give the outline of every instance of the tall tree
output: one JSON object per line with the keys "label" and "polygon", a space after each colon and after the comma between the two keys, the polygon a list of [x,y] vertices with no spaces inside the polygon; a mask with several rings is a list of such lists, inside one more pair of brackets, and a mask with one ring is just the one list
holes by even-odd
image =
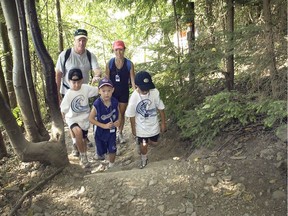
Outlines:
{"label": "tall tree", "polygon": [[40,140],[47,140],[49,139],[49,135],[44,125],[42,120],[41,115],[39,108],[38,100],[36,94],[34,86],[33,81],[31,70],[31,65],[29,49],[29,42],[27,32],[27,27],[25,15],[24,6],[23,0],[16,0],[16,4],[19,21],[20,31],[21,41],[22,51],[24,70],[25,78],[30,99],[33,115],[39,132],[41,136]]}
{"label": "tall tree", "polygon": [[41,140],[41,137],[39,133],[38,128],[36,124],[32,110],[31,103],[25,79],[23,61],[22,50],[19,25],[17,12],[15,0],[11,1],[1,0],[1,4],[4,16],[6,21],[7,27],[9,29],[8,34],[9,38],[12,48],[13,57],[13,61],[18,63],[13,65],[13,82],[15,90],[17,101],[22,115],[27,138],[28,140],[37,141]]}
{"label": "tall tree", "polygon": [[[3,71],[5,75],[6,87],[8,92],[9,102],[10,106],[12,109],[16,107],[17,105],[16,97],[13,85],[12,71],[13,65],[12,57],[12,53],[9,41],[7,28],[5,23],[2,7],[0,7],[0,18],[1,16],[0,23],[0,31],[2,42],[2,47],[4,55],[4,59],[5,67],[4,71]],[[3,16],[3,20],[2,18]]]}
{"label": "tall tree", "polygon": [[[52,135],[50,141],[40,142],[30,142],[25,139],[12,114],[7,104],[3,98],[2,94],[0,94],[0,111],[3,115],[0,116],[0,120],[6,130],[16,153],[22,162],[39,161],[42,163],[58,166],[66,165],[69,163],[64,136],[64,129],[62,117],[58,105],[58,99],[56,89],[55,75],[53,62],[46,49],[41,38],[41,33],[38,24],[34,0],[29,2],[29,0],[25,2],[25,10],[27,15],[29,15],[29,22],[33,40],[38,54],[42,62],[44,62],[46,87],[47,89],[47,98],[49,110],[51,114],[52,124],[52,129],[51,127]],[[23,61],[21,50],[21,43],[17,19],[16,6],[15,1],[5,0],[1,0],[1,4],[9,31],[9,38],[12,42],[13,57],[14,61],[18,61],[20,63],[14,65],[13,69],[15,76],[15,86],[17,99],[20,101],[19,105],[22,114],[23,106],[24,106],[23,101],[19,100],[19,96],[25,96],[26,100],[30,98],[26,88],[25,90],[26,84],[23,74],[23,64],[21,65]],[[19,92],[20,88],[25,94]]]}
{"label": "tall tree", "polygon": [[227,39],[227,54],[228,56],[226,58],[227,69],[226,73],[224,73],[226,81],[226,86],[229,91],[233,90],[234,88],[234,0],[227,0],[227,22],[226,20],[227,26],[227,30],[228,34]]}
{"label": "tall tree", "polygon": [[60,140],[65,147],[64,138],[65,138],[64,133],[64,126],[62,116],[60,112],[59,105],[57,90],[55,79],[55,69],[53,61],[46,48],[42,39],[41,35],[41,30],[38,22],[35,4],[35,0],[25,0],[25,10],[28,17],[33,43],[38,56],[41,61],[44,68],[43,72],[44,72],[45,76],[46,90],[46,99],[49,109],[49,113],[51,117],[52,124],[51,133],[51,138],[56,140]]}
{"label": "tall tree", "polygon": [[271,14],[270,4],[270,0],[263,0],[263,16],[265,24],[265,33],[264,33],[266,45],[266,58],[270,60],[268,61],[267,62],[267,68],[270,73],[271,82],[272,96],[276,99],[278,98],[281,92],[281,88],[280,90],[279,87],[278,82],[280,81],[276,66],[276,61],[274,49],[274,43],[273,30],[272,26],[273,26]]}

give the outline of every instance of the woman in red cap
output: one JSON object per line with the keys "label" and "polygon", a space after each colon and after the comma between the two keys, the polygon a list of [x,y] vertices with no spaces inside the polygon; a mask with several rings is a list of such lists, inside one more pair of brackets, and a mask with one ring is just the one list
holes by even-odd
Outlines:
{"label": "woman in red cap", "polygon": [[125,121],[125,112],[128,104],[130,83],[134,91],[135,87],[135,83],[134,81],[135,77],[134,66],[132,62],[128,59],[124,57],[125,49],[126,48],[124,42],[121,40],[116,40],[113,44],[112,48],[115,55],[115,58],[110,59],[106,66],[106,74],[109,79],[113,82],[114,90],[113,96],[118,100],[119,104],[119,109],[121,117],[121,122],[119,128],[119,135],[118,133],[119,142],[122,143],[126,142],[123,136],[123,129]]}

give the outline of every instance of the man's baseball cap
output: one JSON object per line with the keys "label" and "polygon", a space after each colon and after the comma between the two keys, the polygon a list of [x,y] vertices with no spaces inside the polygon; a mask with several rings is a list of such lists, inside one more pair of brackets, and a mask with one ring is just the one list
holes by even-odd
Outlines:
{"label": "man's baseball cap", "polygon": [[82,38],[83,37],[87,39],[88,38],[88,34],[86,30],[84,29],[77,29],[74,33],[74,38],[77,39]]}
{"label": "man's baseball cap", "polygon": [[[81,70],[77,68],[74,68],[70,70],[68,75],[68,79],[74,81],[78,81],[82,79],[83,79],[83,75]],[[77,78],[74,77],[76,76]]]}
{"label": "man's baseball cap", "polygon": [[146,71],[138,71],[140,72],[136,73],[135,78],[135,85],[136,85],[141,89],[139,90],[146,91],[147,91],[151,89],[154,89],[155,87],[154,83],[152,81],[151,75]]}
{"label": "man's baseball cap", "polygon": [[112,48],[114,49],[112,50],[119,49],[125,49],[125,45],[123,41],[121,40],[116,40],[113,44]]}
{"label": "man's baseball cap", "polygon": [[99,89],[103,87],[104,86],[108,86],[113,87],[113,84],[111,80],[106,77],[105,77],[99,81],[99,87],[98,85]]}

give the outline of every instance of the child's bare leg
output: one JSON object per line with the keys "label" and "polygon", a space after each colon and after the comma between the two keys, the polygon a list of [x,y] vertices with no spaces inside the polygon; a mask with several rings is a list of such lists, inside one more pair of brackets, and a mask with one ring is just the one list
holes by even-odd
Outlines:
{"label": "child's bare leg", "polygon": [[116,153],[109,153],[109,168],[112,168],[114,165],[115,160],[116,156]]}

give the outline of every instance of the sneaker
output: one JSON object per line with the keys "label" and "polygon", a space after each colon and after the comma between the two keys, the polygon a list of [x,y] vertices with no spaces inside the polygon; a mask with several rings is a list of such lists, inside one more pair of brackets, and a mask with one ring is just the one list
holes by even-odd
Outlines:
{"label": "sneaker", "polygon": [[79,155],[80,155],[77,147],[76,144],[73,144],[72,155],[75,157],[79,157]]}
{"label": "sneaker", "polygon": [[82,168],[89,168],[91,166],[90,162],[89,162],[87,157],[83,156],[80,160],[80,164]]}
{"label": "sneaker", "polygon": [[97,153],[94,157],[95,160],[105,160],[105,156],[103,155],[104,156],[99,156]]}
{"label": "sneaker", "polygon": [[121,154],[120,148],[118,144],[118,146],[116,152],[116,156],[120,156]]}
{"label": "sneaker", "polygon": [[118,137],[119,139],[120,144],[127,142],[126,141],[124,137],[123,138],[123,134],[119,133]]}
{"label": "sneaker", "polygon": [[140,165],[140,169],[143,169],[148,163],[148,159],[144,160],[141,160]]}

